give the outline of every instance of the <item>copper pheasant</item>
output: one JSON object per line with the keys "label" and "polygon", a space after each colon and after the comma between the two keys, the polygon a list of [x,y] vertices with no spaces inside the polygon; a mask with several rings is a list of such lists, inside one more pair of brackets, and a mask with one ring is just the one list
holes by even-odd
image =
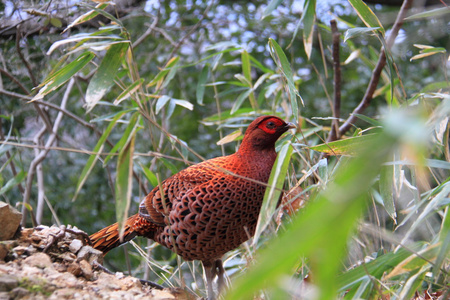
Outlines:
{"label": "copper pheasant", "polygon": [[94,247],[105,253],[137,236],[142,236],[153,240],[175,252],[186,260],[200,260],[205,268],[208,288],[208,298],[214,298],[212,281],[218,276],[219,291],[224,285],[223,268],[221,258],[225,253],[235,248],[253,236],[270,173],[276,158],[275,143],[282,134],[295,126],[291,123],[287,123],[275,116],[261,116],[253,121],[247,129],[239,150],[232,155],[214,158],[189,167],[163,181],[160,187],[155,188],[140,202],[139,213],[128,218],[125,224],[124,238],[120,241],[117,223],[103,229],[91,236]]}

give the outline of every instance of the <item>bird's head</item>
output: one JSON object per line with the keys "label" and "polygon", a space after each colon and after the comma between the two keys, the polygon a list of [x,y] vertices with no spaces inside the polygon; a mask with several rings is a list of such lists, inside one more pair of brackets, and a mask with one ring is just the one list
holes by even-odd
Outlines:
{"label": "bird's head", "polygon": [[258,150],[273,149],[276,141],[282,134],[292,128],[297,128],[293,123],[287,123],[281,119],[275,116],[261,116],[256,119],[250,124],[245,133],[242,143],[241,148]]}

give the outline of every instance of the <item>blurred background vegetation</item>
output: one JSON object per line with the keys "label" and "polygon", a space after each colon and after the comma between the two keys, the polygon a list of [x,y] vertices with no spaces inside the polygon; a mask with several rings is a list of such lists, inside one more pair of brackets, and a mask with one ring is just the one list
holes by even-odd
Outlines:
{"label": "blurred background vegetation", "polygon": [[[23,226],[70,224],[92,233],[124,217],[125,212],[135,213],[141,198],[161,180],[195,162],[236,151],[246,125],[260,114],[275,114],[300,126],[295,134],[290,133],[278,143],[283,155],[275,167],[285,171],[286,181],[271,182],[287,194],[284,207],[269,209],[267,222],[257,228],[263,234],[225,257],[227,273],[233,281],[229,299],[248,299],[253,295],[270,299],[320,297],[407,299],[414,297],[448,297],[449,203],[449,68],[450,30],[448,1],[365,1],[293,1],[182,1],[120,0],[102,3],[87,1],[5,1],[0,2],[0,195],[2,199],[24,211]],[[142,238],[107,255],[106,264],[110,269],[123,271],[170,286],[183,286],[199,295],[205,295],[200,264],[183,262],[169,251]],[[386,67],[383,63],[382,45],[388,45]],[[336,81],[335,65],[339,65],[341,81]],[[337,44],[340,53],[332,55]],[[333,31],[330,21],[337,21]],[[134,176],[126,175],[131,167]]]}

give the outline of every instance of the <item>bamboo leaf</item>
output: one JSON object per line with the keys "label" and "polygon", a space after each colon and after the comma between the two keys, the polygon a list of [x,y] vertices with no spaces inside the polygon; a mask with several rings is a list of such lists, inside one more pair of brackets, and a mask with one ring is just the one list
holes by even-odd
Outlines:
{"label": "bamboo leaf", "polygon": [[216,144],[219,145],[223,145],[232,142],[238,138],[238,137],[242,136],[242,132],[241,129],[239,129],[231,133],[219,140]]}
{"label": "bamboo leaf", "polygon": [[293,78],[293,74],[290,65],[284,52],[274,39],[269,39],[269,45],[271,50],[271,54],[274,60],[287,82],[289,90],[289,94],[291,103],[291,107],[294,118],[297,119],[299,115],[298,106],[296,95],[299,97],[303,105],[304,105],[303,99],[298,92],[295,86]]}
{"label": "bamboo leaf", "polygon": [[365,24],[368,27],[380,27],[380,30],[384,36],[385,32],[384,28],[379,20],[370,8],[361,0],[348,0],[360,18]]}
{"label": "bamboo leaf", "polygon": [[0,196],[7,192],[20,183],[25,179],[27,174],[25,171],[21,170],[17,175],[9,180],[6,184],[1,187],[0,192]]}
{"label": "bamboo leaf", "polygon": [[240,94],[234,103],[230,113],[233,114],[238,110],[246,98],[251,94],[252,90],[253,89],[247,89],[246,91]]}
{"label": "bamboo leaf", "polygon": [[150,169],[143,165],[144,164],[139,163],[139,164],[143,171],[146,178],[150,183],[153,187],[159,186],[158,185],[158,181],[157,177]]}
{"label": "bamboo leaf", "polygon": [[365,147],[366,143],[377,139],[378,134],[368,134],[366,135],[358,136],[331,142],[314,146],[309,147],[309,149],[329,154],[330,155],[353,155],[359,153]]}
{"label": "bamboo leaf", "polygon": [[174,57],[168,61],[165,66],[155,77],[148,85],[147,83],[147,87],[149,87],[153,86],[157,84],[161,85],[162,83],[163,78],[168,74],[171,69],[176,67],[178,63],[179,59],[179,57]]}
{"label": "bamboo leaf", "polygon": [[289,140],[282,145],[272,169],[266,190],[258,219],[258,221],[253,240],[253,245],[256,245],[261,234],[268,225],[275,213],[276,207],[280,198],[281,192],[283,189],[285,179],[289,164],[293,149],[293,148]]}
{"label": "bamboo leaf", "polygon": [[137,80],[126,88],[116,99],[113,103],[115,105],[117,105],[121,103],[122,101],[127,99],[141,87],[144,81],[144,79],[142,78]]}
{"label": "bamboo leaf", "polygon": [[271,1],[267,6],[262,15],[261,19],[263,19],[272,13],[282,2],[282,0],[271,0]]}
{"label": "bamboo leaf", "polygon": [[368,27],[370,28],[362,27],[359,27],[355,28],[351,28],[346,31],[344,35],[344,42],[345,42],[349,39],[365,34],[375,34],[376,31],[382,28],[380,27]]}
{"label": "bamboo leaf", "polygon": [[86,96],[86,106],[87,112],[90,112],[101,99],[113,84],[114,82],[114,78],[124,58],[129,46],[129,41],[111,45],[96,72],[91,80],[87,89]]}
{"label": "bamboo leaf", "polygon": [[44,81],[39,87],[41,87],[37,95],[33,97],[31,101],[40,100],[46,95],[55,90],[69,80],[73,76],[82,69],[94,58],[94,54],[91,52],[85,52],[76,59],[70,63],[66,66],[53,73],[48,77]]}
{"label": "bamboo leaf", "polygon": [[449,7],[443,7],[441,8],[433,9],[431,10],[415,14],[405,18],[405,20],[416,20],[424,18],[436,18],[450,13],[450,9],[447,8]]}
{"label": "bamboo leaf", "polygon": [[394,168],[393,164],[388,166],[383,166],[381,169],[379,184],[380,192],[383,201],[384,207],[386,211],[393,220],[396,225],[396,216],[397,218],[395,207],[393,193],[394,172]]}
{"label": "bamboo leaf", "polygon": [[157,100],[156,104],[155,113],[158,114],[165,105],[169,102],[171,98],[169,96],[165,95],[163,95]]}
{"label": "bamboo leaf", "polygon": [[136,111],[131,117],[128,123],[128,125],[122,135],[120,139],[111,150],[109,155],[105,158],[103,162],[103,166],[106,166],[109,161],[117,151],[121,152],[123,151],[123,147],[129,143],[130,139],[130,138],[134,136],[136,131],[140,129],[139,128],[140,114]]}
{"label": "bamboo leaf", "polygon": [[197,86],[196,92],[197,104],[202,105],[203,105],[203,101],[205,90],[207,80],[208,82],[210,71],[210,69],[208,64],[205,64],[200,74],[199,79]]}
{"label": "bamboo leaf", "polygon": [[304,25],[303,34],[303,38],[304,48],[308,58],[309,60],[311,57],[313,38],[314,27],[316,16],[315,12],[316,4],[316,0],[306,0],[304,3],[304,7],[303,11],[302,20]]}
{"label": "bamboo leaf", "polygon": [[105,131],[103,133],[93,150],[97,154],[92,154],[89,158],[82,171],[77,184],[76,190],[72,199],[72,202],[75,201],[81,189],[99,157],[103,149],[104,143],[119,119],[129,111],[121,111],[115,115],[113,119],[109,124]]}
{"label": "bamboo leaf", "polygon": [[[69,29],[77,25],[81,24],[90,20],[97,16],[100,13],[96,12],[98,11],[92,10],[88,12],[75,19],[72,23],[67,26],[67,27],[63,32],[63,33],[67,31]],[[102,10],[103,10],[110,4],[106,3],[100,3],[95,7]]]}
{"label": "bamboo leaf", "polygon": [[117,166],[117,174],[115,186],[116,214],[119,226],[119,235],[122,237],[124,233],[124,227],[126,218],[127,220],[128,212],[131,200],[132,182],[133,160],[134,149],[135,145],[135,134],[134,132],[129,141],[122,150],[119,155]]}

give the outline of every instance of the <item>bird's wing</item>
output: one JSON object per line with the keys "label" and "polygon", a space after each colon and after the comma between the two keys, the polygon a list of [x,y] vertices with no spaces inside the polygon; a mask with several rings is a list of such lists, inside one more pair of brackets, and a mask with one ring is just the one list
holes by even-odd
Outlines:
{"label": "bird's wing", "polygon": [[144,199],[141,203],[139,209],[139,215],[152,222],[159,225],[164,226],[166,225],[165,217],[167,217],[172,209],[172,205],[176,199],[180,199],[185,195],[197,187],[206,183],[223,174],[223,169],[221,169],[226,161],[225,157],[219,157],[189,167],[170,177],[162,182],[160,187],[155,187]]}

